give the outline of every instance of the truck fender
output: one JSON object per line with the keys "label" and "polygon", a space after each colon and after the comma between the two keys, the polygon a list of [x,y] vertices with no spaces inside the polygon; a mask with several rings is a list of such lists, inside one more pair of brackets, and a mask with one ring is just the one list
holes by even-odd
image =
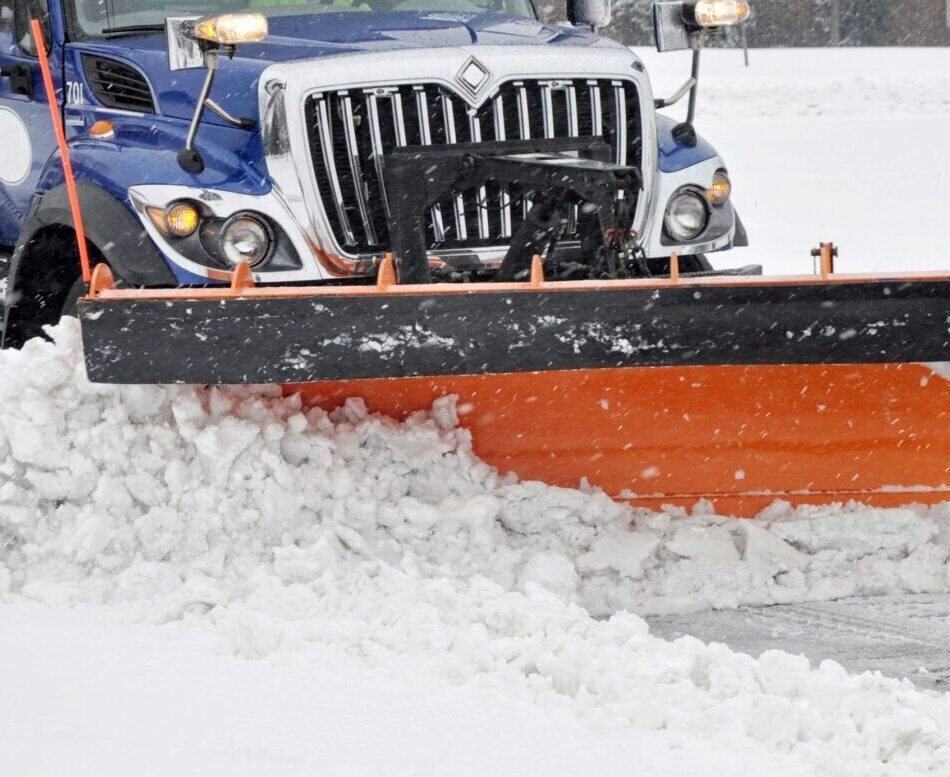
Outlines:
{"label": "truck fender", "polygon": [[[4,308],[0,347],[18,347],[29,338],[41,334],[43,326],[56,323],[69,293],[80,273],[71,213],[65,186],[61,184],[47,191],[33,206],[17,242],[11,262]],[[131,285],[176,286],[175,277],[141,225],[121,202],[100,187],[83,182],[76,182],[93,263],[105,261],[119,280]]]}

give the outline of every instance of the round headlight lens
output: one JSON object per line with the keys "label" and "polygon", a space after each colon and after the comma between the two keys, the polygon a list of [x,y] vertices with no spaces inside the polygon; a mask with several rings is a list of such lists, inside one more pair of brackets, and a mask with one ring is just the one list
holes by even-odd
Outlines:
{"label": "round headlight lens", "polygon": [[272,232],[264,221],[250,214],[237,214],[229,219],[222,228],[219,239],[221,252],[231,265],[246,264],[252,267],[259,265],[269,257],[273,243]]}
{"label": "round headlight lens", "polygon": [[692,240],[702,233],[708,223],[708,213],[702,196],[692,191],[686,191],[675,195],[671,200],[668,206],[665,218],[665,227],[672,238],[683,241]]}

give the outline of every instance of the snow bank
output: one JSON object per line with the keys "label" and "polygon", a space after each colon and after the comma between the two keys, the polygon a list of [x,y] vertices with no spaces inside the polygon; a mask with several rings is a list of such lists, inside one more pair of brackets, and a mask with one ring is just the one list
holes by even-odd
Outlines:
{"label": "snow bank", "polygon": [[948,590],[949,517],[945,509],[798,511],[778,504],[757,524],[717,517],[640,514],[596,494],[507,481],[474,457],[449,399],[402,425],[367,414],[358,399],[329,415],[267,390],[92,386],[81,375],[77,326],[70,321],[54,331],[58,345],[33,340],[22,352],[0,352],[0,588],[9,600],[120,605],[140,619],[158,623],[181,619],[205,623],[238,655],[256,657],[308,646],[342,649],[376,666],[421,668],[451,682],[505,688],[594,718],[637,729],[700,733],[736,750],[754,744],[804,760],[816,774],[937,774],[950,770],[950,698],[922,694],[910,684],[867,674],[856,678],[829,661],[813,671],[806,660],[771,651],[757,660],[688,638],[670,643],[651,637],[643,620],[630,612],[885,592]]}
{"label": "snow bank", "polygon": [[[742,51],[733,49],[705,50],[703,56],[698,120],[702,122],[707,118],[837,118],[912,116],[924,117],[950,113],[950,51],[946,48],[861,48],[843,47],[835,49],[772,49],[750,50],[750,66],[745,66]],[[690,71],[690,52],[658,53],[655,49],[637,48],[636,52],[645,60],[657,94],[672,94]],[[686,106],[680,104],[673,112],[682,112]]]}

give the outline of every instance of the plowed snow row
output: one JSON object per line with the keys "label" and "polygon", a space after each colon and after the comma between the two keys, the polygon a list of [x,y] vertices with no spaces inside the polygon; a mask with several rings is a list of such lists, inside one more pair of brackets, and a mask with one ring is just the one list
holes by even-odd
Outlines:
{"label": "plowed snow row", "polygon": [[950,698],[918,693],[910,684],[868,675],[854,678],[829,661],[812,671],[805,660],[772,651],[758,660],[688,638],[671,643],[651,637],[643,620],[621,608],[649,611],[716,604],[817,599],[844,594],[947,590],[948,520],[944,510],[855,510],[796,512],[777,505],[761,523],[636,513],[599,495],[506,480],[474,457],[449,400],[403,424],[367,415],[357,399],[331,416],[263,391],[91,386],[81,374],[77,326],[72,321],[56,330],[57,345],[34,341],[21,352],[0,352],[0,588],[10,600],[121,604],[151,623],[188,617],[211,625],[231,651],[251,658],[311,645],[340,648],[380,666],[412,665],[454,682],[498,686],[620,725],[701,734],[733,749],[759,744],[808,764],[815,774],[935,774],[950,771]]}

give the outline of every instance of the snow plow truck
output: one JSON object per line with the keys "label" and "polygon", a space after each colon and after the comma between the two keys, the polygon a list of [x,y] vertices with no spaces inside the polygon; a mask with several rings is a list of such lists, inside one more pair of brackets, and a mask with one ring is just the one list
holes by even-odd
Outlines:
{"label": "snow plow truck", "polygon": [[[323,2],[200,0],[186,16],[172,3],[131,0],[0,0],[0,243],[12,250],[3,321],[3,346],[16,348],[67,313],[79,315],[89,379],[115,383],[277,383],[326,408],[360,395],[371,409],[401,418],[451,394],[480,456],[501,470],[569,487],[587,482],[620,499],[652,507],[710,500],[721,513],[749,515],[773,501],[898,503],[945,500],[950,489],[950,387],[930,363],[947,360],[950,280],[942,275],[847,276],[834,273],[834,247],[822,244],[816,276],[768,277],[756,266],[717,271],[709,257],[747,243],[725,162],[694,127],[701,47],[705,37],[746,20],[750,7],[736,0],[665,0],[654,5],[659,50],[692,49],[692,73],[670,98],[655,98],[643,62],[629,49],[597,33],[610,19],[607,0],[572,0],[565,25],[541,23],[531,0],[362,0]],[[678,123],[657,111],[688,98],[686,120]]]}

